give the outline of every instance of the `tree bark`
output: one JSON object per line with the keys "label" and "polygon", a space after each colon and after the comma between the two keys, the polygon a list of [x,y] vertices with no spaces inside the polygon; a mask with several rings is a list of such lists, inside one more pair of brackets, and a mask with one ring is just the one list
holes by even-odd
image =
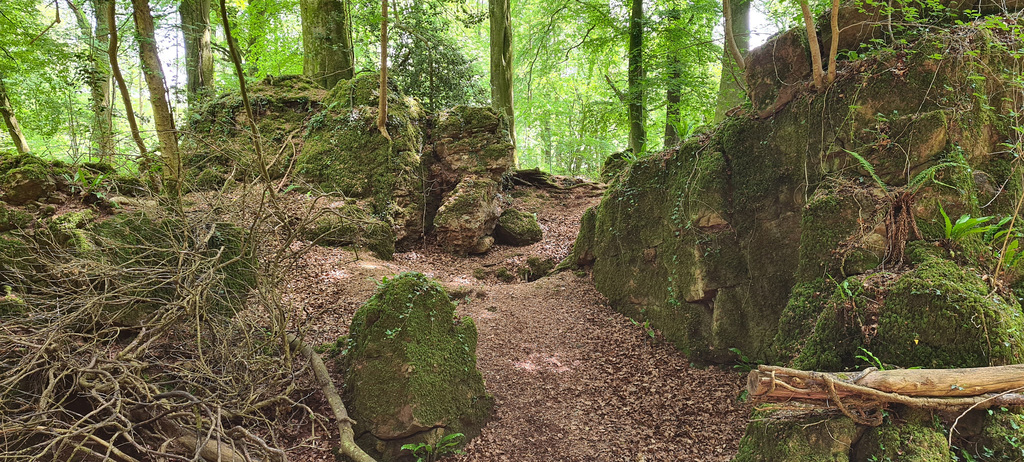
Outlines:
{"label": "tree bark", "polygon": [[828,64],[827,84],[830,85],[835,81],[837,71],[836,66],[836,62],[838,51],[840,30],[839,25],[839,8],[840,4],[839,0],[833,0],[831,14],[831,31],[830,50]]}
{"label": "tree bark", "polygon": [[511,21],[510,0],[489,0],[490,61],[490,75],[492,106],[496,111],[505,114],[508,120],[510,135],[515,146],[516,137],[513,98],[513,34]]}
{"label": "tree bark", "polygon": [[300,0],[300,6],[302,22],[302,34],[304,55],[303,60],[304,74],[329,90],[340,80],[347,80],[353,78],[354,62],[350,0]]}
{"label": "tree bark", "polygon": [[644,152],[646,140],[645,121],[645,101],[643,57],[643,24],[644,16],[642,0],[632,0],[629,19],[628,80],[628,118],[630,127],[629,138],[629,147],[635,155],[639,155]]}
{"label": "tree bark", "polygon": [[[679,143],[680,137],[677,131],[677,127],[681,120],[681,110],[680,106],[682,87],[680,80],[682,75],[681,71],[683,64],[676,53],[669,52],[666,59],[667,74],[666,91],[666,121],[664,137],[664,147],[669,147]],[[665,14],[670,23],[669,28],[678,27],[677,23],[681,18],[680,9],[672,8]]]}
{"label": "tree bark", "polygon": [[125,116],[128,122],[133,139],[139,150],[142,163],[139,170],[146,170],[145,165],[148,161],[148,151],[140,134],[133,108],[131,95],[120,70],[117,56],[118,42],[116,15],[116,1],[110,0],[104,0],[106,12],[107,23],[109,27],[108,57],[111,68],[111,74],[118,86],[125,109]]}
{"label": "tree bark", "polygon": [[173,196],[180,194],[181,161],[178,147],[177,132],[167,97],[163,72],[156,45],[153,19],[148,0],[132,0],[134,21],[137,30],[142,68],[149,93],[149,99],[152,107],[155,126],[160,146],[164,187],[167,188],[167,193]]}
{"label": "tree bark", "polygon": [[822,67],[822,60],[820,48],[815,25],[809,6],[808,0],[800,0],[800,4],[805,26],[812,63],[812,76],[815,89],[820,90],[823,88],[824,73]]}
{"label": "tree bark", "polygon": [[211,6],[210,0],[182,0],[179,7],[185,49],[186,83],[188,105],[191,111],[205,96],[213,93],[214,77],[214,67],[211,42],[210,10]]}
{"label": "tree bark", "polygon": [[391,140],[386,127],[388,108],[387,102],[388,94],[387,82],[388,66],[388,0],[382,0],[382,13],[381,36],[380,44],[381,64],[379,86],[379,100],[377,126],[380,132],[386,139]]}
{"label": "tree bark", "polygon": [[722,0],[726,31],[726,42],[722,57],[722,67],[715,116],[716,123],[723,120],[727,112],[731,109],[742,104],[746,98],[744,74],[745,64],[743,58],[749,47],[751,0]]}
{"label": "tree bark", "polygon": [[85,13],[71,0],[66,0],[75,15],[81,40],[89,46],[89,63],[91,67],[86,82],[90,89],[90,104],[92,112],[91,131],[91,156],[102,161],[109,161],[114,151],[112,127],[111,94],[111,76],[109,60],[107,53],[109,46],[109,28],[105,12],[107,0],[92,0],[96,24],[94,33],[93,27]]}
{"label": "tree bark", "polygon": [[3,76],[0,74],[0,115],[2,115],[5,125],[12,139],[16,149],[20,154],[28,153],[30,150],[13,110],[4,82]]}
{"label": "tree bark", "polygon": [[753,400],[780,402],[794,400],[818,405],[839,407],[847,416],[857,409],[873,407],[877,409],[888,403],[896,403],[908,406],[934,410],[961,411],[971,408],[982,409],[998,406],[1024,405],[1024,365],[955,369],[904,369],[879,371],[872,368],[860,372],[834,373],[803,371],[773,366],[762,366],[748,374],[747,391]]}

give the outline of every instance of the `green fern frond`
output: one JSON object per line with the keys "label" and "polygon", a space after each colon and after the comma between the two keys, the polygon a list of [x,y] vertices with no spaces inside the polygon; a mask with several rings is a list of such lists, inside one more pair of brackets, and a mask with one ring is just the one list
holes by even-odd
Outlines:
{"label": "green fern frond", "polygon": [[860,163],[863,168],[869,173],[872,178],[876,183],[882,190],[884,192],[889,193],[886,184],[879,178],[875,172],[874,166],[863,157],[857,153],[849,150],[843,149],[847,153]]}
{"label": "green fern frond", "polygon": [[966,168],[970,168],[964,161],[949,161],[940,163],[926,169],[914,177],[908,184],[908,188],[913,192],[920,188],[927,181],[933,178],[936,173],[940,170],[953,167]]}

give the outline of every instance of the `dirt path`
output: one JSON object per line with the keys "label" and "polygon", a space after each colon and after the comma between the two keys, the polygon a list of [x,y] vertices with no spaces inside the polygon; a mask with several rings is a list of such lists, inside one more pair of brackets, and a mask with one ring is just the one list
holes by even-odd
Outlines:
{"label": "dirt path", "polygon": [[[528,188],[519,192],[513,202],[516,208],[537,213],[546,237],[542,242],[524,248],[497,247],[483,257],[455,258],[431,246],[397,255],[394,261],[380,261],[364,253],[356,260],[352,252],[339,249],[315,249],[299,266],[289,298],[304,309],[295,315],[295,323],[309,326],[308,340],[314,344],[328,342],[345,333],[354,310],[372,294],[380,277],[403,271],[420,271],[439,280],[461,299],[458,312],[475,320],[479,332],[478,365],[496,402],[496,417],[456,460],[467,461],[659,461],[664,460],[727,461],[734,455],[748,415],[748,405],[736,401],[743,379],[734,371],[692,368],[684,356],[671,346],[648,337],[645,331],[611,309],[594,287],[589,274],[564,272],[532,282],[501,282],[492,274],[502,267],[515,275],[530,256],[559,259],[569,252],[582,212],[599,200],[583,191],[554,195]],[[302,460],[332,460],[322,443],[298,449]]]}

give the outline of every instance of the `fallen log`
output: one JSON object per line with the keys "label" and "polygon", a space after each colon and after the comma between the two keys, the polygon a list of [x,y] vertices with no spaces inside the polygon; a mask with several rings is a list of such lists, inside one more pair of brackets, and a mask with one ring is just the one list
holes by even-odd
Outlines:
{"label": "fallen log", "polygon": [[891,403],[926,409],[948,411],[963,411],[969,409],[983,409],[999,406],[1019,406],[1024,404],[1024,365],[1017,365],[956,369],[915,369],[879,370],[871,368],[858,372],[833,373],[809,371],[762,365],[748,375],[747,392],[755,402],[782,402],[795,401],[829,407],[835,407],[859,423],[873,425],[880,423],[880,413],[876,412]]}

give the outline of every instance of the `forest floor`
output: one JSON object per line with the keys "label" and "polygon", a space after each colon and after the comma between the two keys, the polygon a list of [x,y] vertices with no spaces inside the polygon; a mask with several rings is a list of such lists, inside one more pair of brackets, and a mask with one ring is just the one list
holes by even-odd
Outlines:
{"label": "forest floor", "polygon": [[[520,210],[536,213],[545,235],[541,242],[525,247],[496,246],[483,256],[454,257],[429,242],[412,251],[396,254],[393,261],[378,260],[368,252],[334,248],[317,248],[304,256],[286,290],[286,299],[299,309],[293,315],[293,323],[306,329],[306,341],[313,345],[331,342],[346,333],[355,310],[372,295],[381,277],[405,271],[419,271],[440,281],[459,302],[457,315],[473,317],[478,329],[478,366],[496,402],[496,415],[479,436],[468,444],[458,461],[677,461],[729,461],[735,454],[751,409],[738,399],[745,377],[728,367],[693,367],[682,353],[611,309],[594,286],[589,273],[565,271],[534,281],[501,282],[492,274],[503,267],[515,275],[531,256],[560,260],[570,251],[583,211],[599,202],[599,195],[584,188],[565,191],[519,187],[510,205]],[[335,438],[318,432],[318,440],[296,432],[289,460],[333,461],[329,448]],[[318,392],[307,403],[325,415],[330,415]],[[332,370],[337,384],[344,380],[337,370]]]}

